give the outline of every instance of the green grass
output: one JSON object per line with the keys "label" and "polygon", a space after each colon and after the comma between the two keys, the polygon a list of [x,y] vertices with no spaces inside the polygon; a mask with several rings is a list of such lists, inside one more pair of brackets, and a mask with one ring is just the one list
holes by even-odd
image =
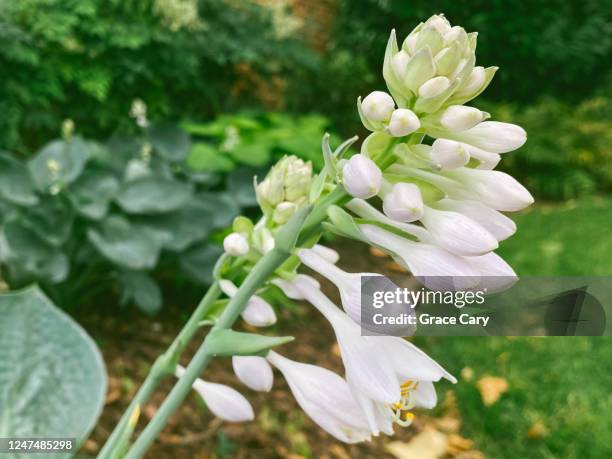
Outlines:
{"label": "green grass", "polygon": [[[430,354],[458,377],[463,367],[470,367],[475,374],[471,380],[460,379],[456,386],[440,385],[440,396],[448,389],[455,390],[462,419],[462,434],[476,441],[476,447],[485,453],[488,458],[597,458],[612,457],[612,376],[610,369],[612,358],[612,338],[561,337],[557,338],[516,338],[496,337],[436,338],[430,337],[418,341]],[[612,198],[590,198],[561,205],[540,205],[515,217],[519,229],[516,235],[501,245],[500,253],[515,269],[519,275],[612,275]],[[484,406],[476,384],[479,378],[486,375],[504,377],[510,388],[492,407]],[[535,422],[541,422],[549,433],[538,439],[528,439],[527,431]]]}

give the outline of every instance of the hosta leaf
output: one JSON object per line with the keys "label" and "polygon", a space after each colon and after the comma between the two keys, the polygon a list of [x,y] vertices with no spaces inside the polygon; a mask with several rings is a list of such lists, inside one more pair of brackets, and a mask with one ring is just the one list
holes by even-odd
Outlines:
{"label": "hosta leaf", "polygon": [[[0,295],[0,388],[0,431],[4,437],[71,437],[82,443],[94,425],[102,409],[106,390],[106,375],[103,360],[95,344],[81,327],[52,303],[36,286],[23,290]],[[10,456],[28,458],[29,454]],[[56,455],[48,457],[66,457],[70,455]]]}
{"label": "hosta leaf", "polygon": [[159,241],[144,231],[138,231],[123,218],[118,216],[111,216],[104,220],[98,229],[90,228],[87,232],[88,238],[100,253],[105,257],[116,264],[135,270],[152,269],[157,263],[160,250]]}
{"label": "hosta leaf", "polygon": [[178,209],[191,199],[193,190],[192,186],[189,184],[157,176],[148,176],[126,183],[119,192],[116,199],[119,204],[126,212],[139,214],[146,213],[160,213],[172,211]]}
{"label": "hosta leaf", "polygon": [[231,194],[222,192],[200,192],[195,197],[196,201],[204,208],[208,209],[213,216],[213,228],[223,228],[231,224],[234,218],[240,213],[240,209],[236,200]]}
{"label": "hosta leaf", "polygon": [[257,206],[257,201],[253,184],[253,177],[257,175],[262,177],[265,176],[265,170],[243,167],[229,173],[226,179],[226,187],[231,196],[236,200],[237,204],[243,207]]}
{"label": "hosta leaf", "polygon": [[182,129],[175,125],[170,123],[160,123],[150,127],[148,130],[149,139],[154,149],[163,157],[172,161],[181,161],[185,159],[190,148],[191,142],[189,136]]}
{"label": "hosta leaf", "polygon": [[30,206],[36,204],[38,200],[26,166],[8,153],[4,152],[0,152],[0,197],[11,203],[19,205]]}
{"label": "hosta leaf", "polygon": [[231,158],[224,153],[206,143],[199,142],[194,144],[190,151],[187,159],[187,163],[189,167],[196,171],[203,171],[226,172],[231,171],[235,166]]}
{"label": "hosta leaf", "polygon": [[212,283],[213,279],[213,269],[217,260],[223,251],[220,247],[211,245],[201,245],[190,249],[181,255],[180,262],[181,266],[185,273],[195,281],[206,285]]}
{"label": "hosta leaf", "polygon": [[88,218],[95,220],[101,220],[107,213],[109,204],[119,189],[119,183],[117,179],[110,174],[101,170],[90,170],[84,172],[80,178],[70,187],[67,194],[76,211],[80,214]]}
{"label": "hosta leaf", "polygon": [[[43,147],[28,163],[28,168],[33,181],[36,187],[42,191],[48,191],[51,186],[56,183],[65,184],[73,182],[80,176],[89,157],[90,153],[90,146],[77,136],[69,141],[56,140]],[[52,172],[51,167],[54,163],[57,167],[57,172]]]}
{"label": "hosta leaf", "polygon": [[124,290],[123,294],[124,300],[133,300],[138,308],[147,314],[152,315],[156,314],[162,308],[162,295],[161,290],[157,283],[147,273],[139,271],[122,271],[120,274],[120,281]]}
{"label": "hosta leaf", "polygon": [[39,204],[30,208],[25,212],[21,221],[23,225],[27,227],[37,234],[42,239],[54,247],[60,247],[69,237],[72,229],[74,217],[74,213],[70,207],[63,201],[50,196],[46,196],[41,199]]}
{"label": "hosta leaf", "polygon": [[241,140],[241,142],[228,152],[237,162],[252,166],[263,166],[270,161],[272,153],[272,144],[265,141],[257,141],[257,142],[246,140]]}

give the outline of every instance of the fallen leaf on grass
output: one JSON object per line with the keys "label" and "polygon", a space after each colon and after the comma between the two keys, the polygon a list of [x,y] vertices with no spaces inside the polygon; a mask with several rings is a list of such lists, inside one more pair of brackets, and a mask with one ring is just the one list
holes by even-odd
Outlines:
{"label": "fallen leaf on grass", "polygon": [[438,459],[445,455],[448,443],[447,436],[433,428],[427,428],[416,435],[408,442],[394,441],[386,445],[387,451],[398,459]]}
{"label": "fallen leaf on grass", "polygon": [[505,393],[509,388],[509,384],[505,379],[500,377],[487,376],[482,378],[477,382],[477,386],[482,398],[483,402],[486,406],[490,406],[497,402],[503,393]]}

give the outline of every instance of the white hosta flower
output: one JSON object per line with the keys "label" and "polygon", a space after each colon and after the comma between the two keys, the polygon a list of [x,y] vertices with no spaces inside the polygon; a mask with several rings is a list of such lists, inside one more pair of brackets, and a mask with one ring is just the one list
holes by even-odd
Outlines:
{"label": "white hosta flower", "polygon": [[411,271],[414,276],[426,286],[435,289],[471,288],[479,283],[479,273],[462,257],[453,254],[439,247],[429,244],[411,241],[374,225],[361,224],[360,229],[367,239],[374,244],[396,255],[398,262]]}
{"label": "white hosta flower", "polygon": [[459,97],[469,97],[479,92],[482,87],[486,82],[486,72],[483,66],[478,66],[473,68],[465,83],[458,89],[455,95]]}
{"label": "white hosta flower", "polygon": [[406,425],[407,417],[411,420],[411,415],[406,415],[406,411],[412,404],[414,393],[411,388],[414,381],[437,381],[443,377],[455,383],[456,379],[418,348],[401,338],[388,336],[362,336],[360,327],[338,308],[319,290],[312,289],[309,284],[296,280],[295,287],[302,292],[303,296],[321,312],[331,324],[336,336],[345,368],[347,381],[355,397],[364,410],[373,434],[378,435],[380,431],[391,434],[393,422]]}
{"label": "white hosta flower", "polygon": [[249,245],[247,240],[245,236],[239,233],[232,233],[225,237],[223,243],[224,249],[226,253],[232,256],[241,256],[246,255],[249,251]]}
{"label": "white hosta flower", "polygon": [[461,132],[450,132],[445,135],[448,138],[462,142],[464,142],[491,153],[506,153],[520,148],[527,141],[527,135],[524,129],[519,126],[514,124],[492,121],[485,121],[472,128]]}
{"label": "white hosta flower", "polygon": [[257,356],[232,356],[232,364],[234,372],[240,381],[252,390],[258,391],[269,392],[273,385],[273,373],[271,368],[265,358]]}
{"label": "white hosta flower", "polygon": [[386,194],[383,200],[383,209],[385,214],[391,219],[402,222],[412,222],[418,220],[423,216],[424,208],[423,201],[419,187],[411,183],[396,183],[392,188],[390,192]]}
{"label": "white hosta flower", "polygon": [[479,223],[460,213],[449,211],[438,210],[431,207],[425,207],[424,215],[421,221],[425,227],[435,238],[443,248],[454,254],[466,256],[472,256],[481,255],[495,250],[498,246],[496,238]]}
{"label": "white hosta flower", "polygon": [[361,154],[356,154],[351,157],[343,167],[343,184],[346,190],[351,196],[366,199],[375,196],[379,191],[382,184],[382,173],[376,164],[369,158]]}
{"label": "white hosta flower", "polygon": [[294,286],[296,280],[306,283],[310,283],[311,288],[316,289],[320,289],[320,285],[318,281],[311,277],[307,275],[302,274],[298,274],[293,281],[289,281],[284,279],[278,278],[273,279],[272,282],[275,285],[280,288],[287,297],[294,300],[304,300],[304,298],[300,291]]}
{"label": "white hosta flower", "polygon": [[312,177],[312,164],[294,156],[285,156],[273,166],[261,183],[255,185],[255,189],[257,200],[265,215],[270,216],[274,211],[276,206],[284,202],[291,202],[299,206],[305,204],[311,187]]}
{"label": "white hosta flower", "polygon": [[276,367],[284,376],[296,400],[305,413],[322,428],[337,439],[346,443],[355,443],[370,439],[371,433],[364,414],[354,397],[346,381],[334,372],[318,366],[296,362],[271,351],[267,357],[270,363]]}
{"label": "white hosta flower", "polygon": [[499,241],[503,241],[516,232],[516,225],[510,218],[478,201],[468,200],[463,200],[443,199],[431,205],[437,209],[461,213],[480,224]]}
{"label": "white hosta flower", "polygon": [[[198,377],[193,384],[193,388],[202,398],[205,402],[207,406],[214,415],[226,421],[233,422],[239,422],[250,421],[254,419],[254,412],[252,407],[246,398],[233,388],[222,384],[208,382]],[[175,377],[180,378],[184,374],[185,370],[182,366],[177,365],[175,372]]]}
{"label": "white hosta flower", "polygon": [[[244,320],[251,325],[257,327],[264,327],[272,325],[277,321],[276,315],[272,307],[262,298],[254,294],[249,300],[241,315]],[[219,285],[224,294],[231,298],[235,295],[238,289],[232,282],[226,279],[219,280]]]}
{"label": "white hosta flower", "polygon": [[[264,254],[268,252],[274,248],[275,244],[275,240],[269,228],[262,225],[258,224],[253,232],[252,239],[253,245],[260,253]],[[262,219],[261,222],[265,222]]]}
{"label": "white hosta flower", "polygon": [[481,256],[473,257],[465,257],[469,264],[480,273],[482,279],[477,289],[486,289],[487,294],[495,293],[503,291],[509,288],[518,281],[518,277],[512,268],[499,256],[493,252]]}
{"label": "white hosta flower", "polygon": [[486,119],[489,115],[485,112],[473,107],[458,105],[451,105],[440,115],[440,124],[445,128],[454,131],[464,131],[475,126]]}
{"label": "white hosta flower", "polygon": [[315,244],[312,248],[317,254],[329,262],[335,264],[339,260],[340,256],[338,252],[328,247],[319,244]]}
{"label": "white hosta flower", "polygon": [[424,83],[419,87],[418,92],[419,97],[426,98],[431,98],[435,97],[439,95],[445,91],[450,87],[450,80],[443,76],[440,76],[432,78]]}
{"label": "white hosta flower", "polygon": [[395,108],[395,103],[392,97],[388,93],[381,91],[374,91],[364,98],[361,104],[362,112],[368,120],[378,122],[385,122],[389,121]]}
{"label": "white hosta flower", "polygon": [[313,249],[302,249],[298,251],[298,255],[302,263],[325,277],[336,285],[340,293],[342,306],[349,317],[359,324],[361,324],[361,280],[362,276],[381,276],[376,273],[350,273],[342,270],[320,256]]}
{"label": "white hosta flower", "polygon": [[503,211],[518,211],[532,204],[534,200],[529,191],[511,176],[501,171],[462,168],[444,172],[444,176],[455,180],[460,186],[447,187],[443,183],[442,185],[451,198],[477,200],[496,210]]}
{"label": "white hosta flower", "polygon": [[449,22],[442,13],[439,15],[433,15],[425,22],[425,26],[434,27],[440,34],[444,35],[451,30],[451,26]]}
{"label": "white hosta flower", "polygon": [[446,139],[436,139],[433,143],[430,152],[430,158],[433,163],[442,170],[454,169],[466,165],[469,161],[470,157],[466,148],[459,142]]}
{"label": "white hosta flower", "polygon": [[272,218],[275,223],[281,225],[288,222],[298,208],[297,204],[289,201],[285,201],[280,203],[275,207]]}
{"label": "white hosta flower", "polygon": [[491,170],[495,168],[501,159],[501,155],[496,153],[492,153],[473,146],[465,143],[460,143],[465,149],[468,153],[470,157],[476,159],[481,163],[476,167],[479,169]]}
{"label": "white hosta flower", "polygon": [[415,131],[420,127],[420,123],[419,119],[413,111],[405,108],[393,110],[389,123],[388,128],[390,134],[395,137],[400,137],[408,135]]}

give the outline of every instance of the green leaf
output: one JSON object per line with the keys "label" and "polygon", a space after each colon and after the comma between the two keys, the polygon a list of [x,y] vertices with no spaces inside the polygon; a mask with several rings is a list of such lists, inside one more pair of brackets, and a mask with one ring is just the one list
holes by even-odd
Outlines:
{"label": "green leaf", "polygon": [[153,315],[158,313],[162,306],[162,294],[159,286],[154,279],[144,272],[140,271],[126,271],[120,273],[120,281],[124,290],[123,294],[124,300],[133,300],[137,307],[146,314]]}
{"label": "green leaf", "polygon": [[37,204],[38,198],[36,195],[26,166],[15,158],[10,153],[4,152],[0,152],[0,197],[11,203],[18,205],[29,206]]}
{"label": "green leaf", "polygon": [[22,224],[30,229],[34,232],[42,239],[54,247],[59,247],[67,241],[72,231],[74,216],[72,209],[62,200],[48,196],[44,196],[38,205],[27,209],[23,215]]}
{"label": "green leaf", "polygon": [[222,255],[223,251],[220,247],[212,245],[202,245],[191,248],[181,255],[180,260],[180,264],[183,271],[194,281],[206,285],[213,283],[213,270],[218,258]]}
{"label": "green leaf", "polygon": [[239,206],[246,207],[252,207],[257,205],[257,201],[253,183],[253,177],[260,174],[264,175],[261,169],[242,167],[228,174],[226,181],[226,185],[227,191],[235,200]]}
{"label": "green leaf", "polygon": [[182,161],[187,157],[191,144],[189,136],[179,127],[171,123],[164,122],[151,126],[148,130],[149,139],[154,149],[164,158],[171,161]]}
{"label": "green leaf", "polygon": [[[0,388],[0,431],[4,437],[74,437],[81,445],[93,427],[103,408],[106,390],[106,374],[103,360],[94,342],[80,326],[51,302],[37,286],[23,290],[0,295]],[[12,456],[27,458],[28,454]]]}
{"label": "green leaf", "polygon": [[252,166],[264,166],[271,160],[272,145],[264,140],[260,141],[251,141],[242,139],[239,144],[229,151],[230,155],[238,162],[244,164]]}
{"label": "green leaf", "polygon": [[331,228],[337,234],[357,240],[368,242],[359,229],[352,216],[340,207],[333,205],[328,208],[327,211],[328,216],[331,222],[331,226],[325,221],[325,227],[329,229]]}
{"label": "green leaf", "polygon": [[264,355],[273,347],[293,341],[294,338],[290,336],[282,337],[271,337],[257,334],[238,332],[228,329],[212,330],[208,335],[205,341],[205,346],[209,354],[216,356],[255,355]]}
{"label": "green leaf", "polygon": [[159,243],[151,234],[144,231],[138,231],[124,218],[117,216],[110,216],[103,221],[98,229],[94,228],[87,229],[87,237],[102,255],[114,263],[135,270],[153,269],[157,263],[161,247]]}
{"label": "green leaf", "polygon": [[119,187],[119,182],[115,177],[101,170],[86,170],[77,181],[70,186],[67,194],[72,204],[77,212],[85,217],[95,220],[99,220],[106,216],[110,202],[118,191]]}
{"label": "green leaf", "polygon": [[[90,149],[88,144],[77,136],[69,141],[56,140],[43,147],[28,163],[28,168],[34,184],[38,190],[47,192],[52,185],[57,183],[62,184],[67,184],[76,180],[81,174],[90,155]],[[58,168],[57,172],[52,172],[51,168],[52,164],[56,164]]]}
{"label": "green leaf", "polygon": [[190,151],[187,160],[187,165],[194,170],[199,171],[228,172],[234,169],[235,165],[231,158],[224,153],[216,149],[207,143],[198,142],[193,145]]}
{"label": "green leaf", "polygon": [[240,209],[235,199],[230,193],[220,192],[200,192],[195,197],[196,201],[202,206],[208,209],[213,216],[213,228],[223,228],[229,226],[235,217],[240,213]]}
{"label": "green leaf", "polygon": [[126,212],[139,214],[146,213],[160,213],[173,211],[178,209],[191,199],[193,191],[193,187],[189,184],[166,178],[153,176],[148,176],[124,184],[122,188],[117,195],[116,199],[119,204]]}

